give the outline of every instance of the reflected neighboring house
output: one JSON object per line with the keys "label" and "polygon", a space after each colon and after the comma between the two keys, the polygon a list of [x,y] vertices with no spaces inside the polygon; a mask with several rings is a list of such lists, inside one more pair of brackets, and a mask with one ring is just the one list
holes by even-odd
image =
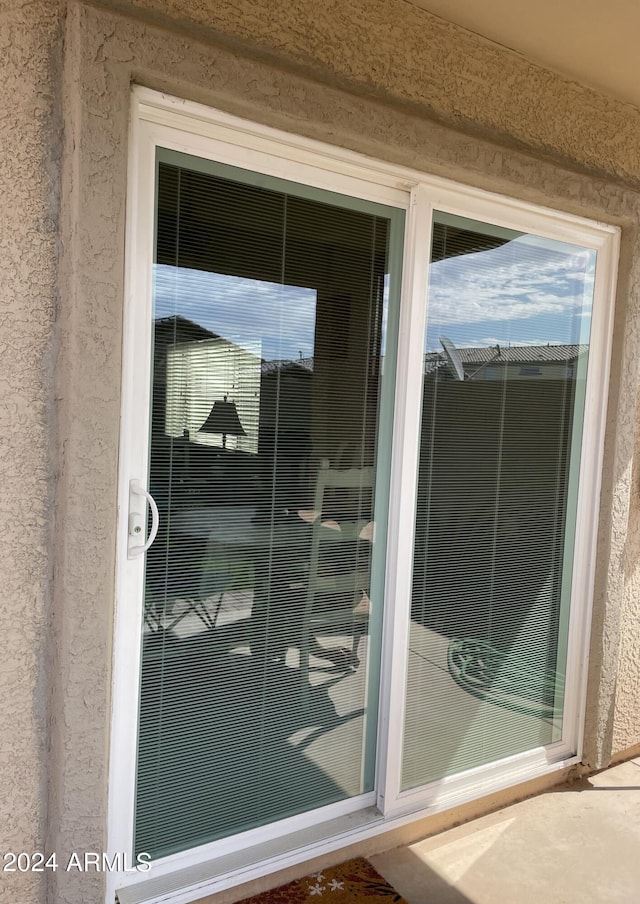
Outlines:
{"label": "reflected neighboring house", "polygon": [[259,454],[263,462],[263,467],[271,473],[269,480],[274,480],[273,488],[280,507],[285,507],[298,501],[308,503],[310,488],[309,461],[312,449],[313,378],[314,362],[312,357],[295,359],[286,359],[263,361],[261,369],[260,422]]}
{"label": "reflected neighboring house", "polygon": [[[572,380],[576,377],[578,364],[581,358],[586,365],[587,345],[568,344],[564,345],[538,345],[470,347],[456,347],[462,365],[465,380],[518,380],[534,378],[541,380]],[[432,352],[425,355],[425,376],[437,373],[439,379],[459,379],[452,372],[445,355],[441,352]]]}
{"label": "reflected neighboring house", "polygon": [[[227,393],[233,398],[247,436],[240,439],[239,451],[266,452],[274,445],[268,427],[278,422],[280,438],[287,433],[310,436],[310,420],[314,357],[266,360],[253,351],[216,334],[182,315],[176,315],[156,320],[154,327],[154,385],[152,433],[178,438],[188,429],[190,440],[212,445],[211,436],[196,437],[200,424],[204,422],[213,402]],[[228,442],[231,449],[233,440],[230,436]]]}
{"label": "reflected neighboring house", "polygon": [[[275,435],[275,425],[278,424],[278,433],[281,441],[283,435],[294,433],[307,436],[310,442],[311,426],[312,388],[314,365],[313,356],[299,359],[280,359],[263,361],[261,367],[261,383],[260,422],[265,426],[260,435],[260,452],[264,452],[273,446]],[[278,416],[276,420],[276,405],[278,409]]]}
{"label": "reflected neighboring house", "polygon": [[199,342],[206,339],[217,338],[214,333],[182,315],[175,315],[154,320],[154,358],[153,413],[151,429],[154,436],[165,434],[167,398],[167,363],[169,350],[177,344]]}

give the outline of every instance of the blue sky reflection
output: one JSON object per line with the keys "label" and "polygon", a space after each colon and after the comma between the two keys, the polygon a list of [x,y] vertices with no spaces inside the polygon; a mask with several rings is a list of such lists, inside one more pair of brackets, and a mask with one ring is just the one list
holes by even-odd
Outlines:
{"label": "blue sky reflection", "polygon": [[559,242],[524,235],[492,250],[460,255],[435,262],[431,266],[426,351],[440,350],[439,336],[445,334],[459,347],[564,344],[588,343],[596,256],[594,251]]}
{"label": "blue sky reflection", "polygon": [[[458,347],[577,344],[588,343],[596,252],[569,244],[524,235],[491,250],[464,254],[431,263],[426,351],[440,351],[439,336],[447,335]],[[317,292],[313,289],[166,265],[155,265],[154,318],[180,315],[219,335],[249,349],[260,341],[264,360],[280,360],[314,356]],[[389,280],[386,275],[382,351],[384,355]]]}
{"label": "blue sky reflection", "polygon": [[317,291],[311,288],[275,284],[270,282],[166,265],[155,265],[154,270],[154,319],[180,315],[218,335],[252,351],[260,341],[264,360],[294,359],[313,356]]}

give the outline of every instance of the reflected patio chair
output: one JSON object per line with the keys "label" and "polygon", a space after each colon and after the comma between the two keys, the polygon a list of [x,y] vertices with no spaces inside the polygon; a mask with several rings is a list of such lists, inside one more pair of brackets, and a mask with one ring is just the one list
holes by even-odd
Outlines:
{"label": "reflected patio chair", "polygon": [[[318,471],[313,512],[299,514],[312,522],[312,535],[300,645],[300,670],[304,685],[307,689],[311,655],[332,661],[337,668],[354,669],[358,666],[358,648],[361,637],[366,633],[370,608],[369,595],[371,545],[373,540],[372,501],[374,468],[368,467],[343,470],[325,468]],[[326,649],[316,639],[322,635],[350,637],[351,648]]]}
{"label": "reflected patio chair", "polygon": [[144,619],[151,632],[169,634],[191,615],[196,616],[207,630],[213,630],[216,626],[226,588],[227,576],[212,558],[209,549],[204,550],[200,545],[193,545],[185,556],[179,557],[173,561],[170,569],[157,576],[155,581],[156,587],[148,587],[145,602]]}
{"label": "reflected patio chair", "polygon": [[189,602],[192,611],[200,620],[208,630],[214,630],[220,613],[227,582],[226,574],[216,570],[208,555],[201,564],[199,587],[196,594]]}

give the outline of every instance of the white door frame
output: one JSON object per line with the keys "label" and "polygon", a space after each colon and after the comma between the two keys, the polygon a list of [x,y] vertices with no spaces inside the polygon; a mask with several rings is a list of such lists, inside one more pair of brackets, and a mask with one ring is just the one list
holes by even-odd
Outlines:
{"label": "white door frame", "polygon": [[[130,479],[147,482],[151,356],[152,267],[154,254],[155,148],[159,146],[407,210],[393,435],[378,749],[377,796],[353,800],[281,823],[155,861],[149,872],[111,873],[108,878],[108,903],[118,887],[124,900],[184,902],[343,846],[414,819],[473,799],[578,761],[581,754],[598,508],[600,492],[619,229],[481,191],[245,121],[230,115],[138,87],[132,93],[128,193],[116,610],[108,827],[108,852],[132,852],[143,578],[143,559],[127,559],[127,531]],[[431,224],[433,209],[585,246],[598,252],[580,476],[563,740],[406,793],[400,790],[401,741],[414,524],[417,471],[422,367]],[[238,862],[239,843],[254,848],[254,859]],[[325,831],[316,829],[320,819],[327,820]],[[267,841],[278,832],[283,843]]]}

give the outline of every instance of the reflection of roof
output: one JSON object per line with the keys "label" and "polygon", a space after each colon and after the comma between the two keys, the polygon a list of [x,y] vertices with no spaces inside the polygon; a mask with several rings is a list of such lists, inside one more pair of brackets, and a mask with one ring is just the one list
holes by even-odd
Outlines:
{"label": "reflection of roof", "polygon": [[[476,347],[464,347],[456,346],[456,350],[463,365],[480,367],[484,364],[489,364],[497,366],[501,364],[542,364],[565,363],[573,361],[588,351],[588,345],[569,344],[563,345],[500,346],[500,355],[496,346]],[[446,365],[446,358],[441,352],[430,352],[425,354],[425,362],[424,373],[429,374]]]}
{"label": "reflection of roof", "polygon": [[177,341],[195,341],[212,338],[218,338],[216,334],[182,315],[178,314],[154,319],[154,326],[156,341],[162,339],[165,344],[170,344]]}
{"label": "reflection of roof", "polygon": [[500,346],[500,353],[498,357],[496,346],[473,348],[458,348],[462,362],[469,364],[480,364],[495,359],[492,363],[550,363],[565,362],[573,360],[588,350],[588,345],[583,345],[572,344],[568,345]]}
{"label": "reflection of roof", "polygon": [[290,370],[300,370],[306,373],[312,373],[314,368],[314,360],[312,356],[307,358],[287,359],[263,360],[261,367],[262,374],[271,374],[285,369]]}

